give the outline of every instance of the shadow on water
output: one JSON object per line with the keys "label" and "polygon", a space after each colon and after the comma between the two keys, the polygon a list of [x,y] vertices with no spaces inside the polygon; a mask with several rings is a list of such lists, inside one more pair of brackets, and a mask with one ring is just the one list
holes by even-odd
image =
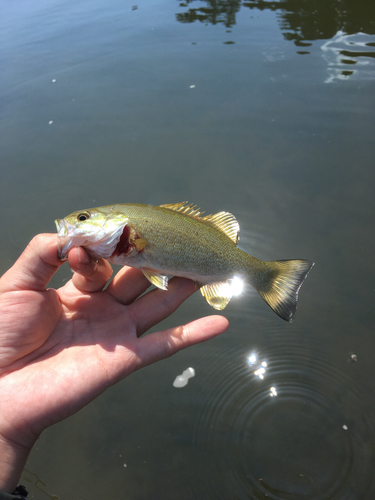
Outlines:
{"label": "shadow on water", "polygon": [[[309,49],[316,40],[328,40],[321,48],[324,52],[323,56],[331,68],[330,74],[326,82],[330,83],[336,79],[344,79],[356,73],[353,65],[364,66],[371,65],[373,70],[375,54],[375,22],[375,3],[370,1],[357,2],[353,0],[336,0],[329,2],[322,0],[289,0],[271,1],[263,0],[242,2],[238,0],[229,1],[201,0],[187,0],[180,3],[180,7],[190,7],[184,12],[176,14],[176,19],[182,23],[192,23],[196,21],[213,25],[222,24],[229,29],[233,29],[237,22],[236,17],[241,9],[276,12],[279,26],[285,39],[294,42],[298,49],[297,53],[302,55],[311,53]],[[199,2],[200,6],[193,7]],[[232,41],[223,43],[236,43]]]}

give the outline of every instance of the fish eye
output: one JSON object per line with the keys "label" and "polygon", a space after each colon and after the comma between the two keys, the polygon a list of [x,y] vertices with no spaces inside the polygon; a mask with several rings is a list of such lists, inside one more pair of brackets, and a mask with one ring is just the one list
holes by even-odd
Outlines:
{"label": "fish eye", "polygon": [[84,221],[88,219],[89,217],[90,219],[90,213],[88,212],[84,212],[80,213],[77,217],[77,220],[80,221]]}

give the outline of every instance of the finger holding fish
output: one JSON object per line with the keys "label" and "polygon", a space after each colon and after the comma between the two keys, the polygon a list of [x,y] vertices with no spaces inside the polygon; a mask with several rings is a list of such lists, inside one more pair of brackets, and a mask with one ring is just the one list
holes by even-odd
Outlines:
{"label": "finger holding fish", "polygon": [[112,266],[104,259],[93,259],[83,247],[77,247],[70,250],[68,257],[69,265],[74,272],[72,280],[75,287],[80,291],[93,293],[102,291],[112,274]]}
{"label": "finger holding fish", "polygon": [[133,302],[149,288],[151,284],[145,277],[143,273],[140,269],[124,266],[114,277],[105,292],[109,294],[120,303],[127,306]]}

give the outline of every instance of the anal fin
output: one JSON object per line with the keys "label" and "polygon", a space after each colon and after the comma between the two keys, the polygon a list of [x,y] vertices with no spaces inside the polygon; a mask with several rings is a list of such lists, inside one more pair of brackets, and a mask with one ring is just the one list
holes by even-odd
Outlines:
{"label": "anal fin", "polygon": [[206,299],[209,304],[214,308],[218,310],[223,310],[228,304],[232,297],[232,292],[230,284],[226,281],[206,285],[200,288],[201,293]]}
{"label": "anal fin", "polygon": [[144,275],[152,284],[158,288],[163,290],[167,290],[168,288],[168,277],[159,273],[156,271],[146,268],[141,268],[142,271]]}

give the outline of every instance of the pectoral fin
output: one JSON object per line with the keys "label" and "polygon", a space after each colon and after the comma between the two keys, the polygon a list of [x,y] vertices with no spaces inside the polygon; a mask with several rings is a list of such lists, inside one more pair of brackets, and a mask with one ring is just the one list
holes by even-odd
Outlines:
{"label": "pectoral fin", "polygon": [[142,238],[138,238],[134,240],[134,244],[136,248],[136,249],[139,253],[147,244],[148,243],[146,239]]}
{"label": "pectoral fin", "polygon": [[168,286],[168,277],[159,273],[156,271],[147,268],[143,268],[141,269],[145,277],[155,286],[160,289],[167,290]]}
{"label": "pectoral fin", "polygon": [[209,304],[214,308],[218,310],[223,310],[228,304],[232,297],[232,291],[230,285],[227,281],[204,285],[200,290],[202,294],[206,299]]}

